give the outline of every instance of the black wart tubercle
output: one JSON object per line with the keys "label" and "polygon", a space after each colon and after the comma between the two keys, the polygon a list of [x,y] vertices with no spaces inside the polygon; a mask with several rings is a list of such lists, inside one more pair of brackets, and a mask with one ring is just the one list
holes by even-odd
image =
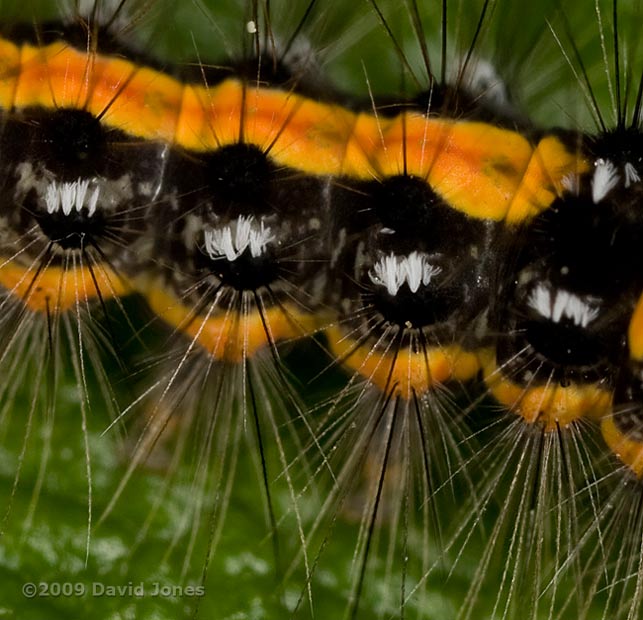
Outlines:
{"label": "black wart tubercle", "polygon": [[396,175],[377,182],[370,182],[366,194],[367,200],[372,202],[371,206],[378,224],[399,234],[398,239],[408,238],[411,243],[431,253],[448,251],[452,255],[466,254],[468,245],[479,243],[485,236],[484,223],[474,220],[451,206],[434,191],[425,179],[412,175]]}
{"label": "black wart tubercle", "polygon": [[524,377],[530,383],[556,381],[563,384],[573,381],[583,383],[602,381],[612,377],[616,362],[622,355],[625,344],[626,315],[603,297],[593,296],[565,286],[549,270],[550,265],[536,264],[517,271],[503,290],[492,311],[492,327],[499,332],[496,344],[496,355],[505,372],[519,380]]}
{"label": "black wart tubercle", "polygon": [[49,240],[65,250],[78,250],[93,246],[98,246],[101,239],[105,236],[107,223],[103,213],[99,210],[90,215],[88,208],[84,207],[79,210],[74,210],[68,214],[58,211],[53,213],[43,212],[39,210],[34,212],[34,218],[42,231]]}
{"label": "black wart tubercle", "polygon": [[412,175],[396,175],[370,185],[368,192],[372,201],[372,207],[377,218],[382,225],[402,234],[407,233],[412,233],[418,229],[427,230],[433,229],[436,219],[434,211],[441,206],[441,200],[425,181]]}
{"label": "black wart tubercle", "polygon": [[59,180],[72,181],[80,177],[99,176],[103,171],[108,152],[107,130],[101,125],[100,120],[87,111],[72,109],[60,109],[55,111],[42,111],[33,114],[30,124],[33,129],[30,136],[30,156],[33,161],[43,163],[46,168],[55,174]]}
{"label": "black wart tubercle", "polygon": [[413,175],[397,175],[377,181],[362,183],[342,183],[335,191],[335,213],[340,237],[346,236],[344,248],[337,260],[337,268],[342,274],[342,298],[357,308],[368,303],[386,322],[406,328],[441,328],[447,325],[469,328],[487,298],[488,279],[483,273],[488,267],[492,223],[472,218],[452,207],[433,190],[426,180]]}
{"label": "black wart tubercle", "polygon": [[275,167],[264,152],[258,146],[242,143],[225,146],[207,155],[202,164],[204,177],[211,202],[218,215],[225,215],[232,218],[247,214],[259,215],[267,213],[271,208],[269,201],[270,186],[275,176]]}
{"label": "black wart tubercle", "polygon": [[194,258],[196,272],[201,274],[206,282],[209,275],[214,275],[224,284],[233,288],[238,291],[256,291],[263,287],[268,286],[278,278],[280,271],[278,258],[272,250],[266,249],[260,256],[254,256],[248,247],[240,255],[233,260],[221,256],[213,258],[205,251],[197,253]]}
{"label": "black wart tubercle", "polygon": [[406,283],[394,295],[390,293],[384,287],[376,287],[372,294],[372,300],[379,313],[390,323],[409,328],[421,328],[449,321],[462,307],[464,296],[462,291],[457,286],[420,286],[416,291],[412,291]]}
{"label": "black wart tubercle", "polygon": [[587,148],[593,157],[613,161],[619,164],[629,163],[639,170],[643,164],[643,132],[638,127],[617,127],[617,128],[587,139]]}

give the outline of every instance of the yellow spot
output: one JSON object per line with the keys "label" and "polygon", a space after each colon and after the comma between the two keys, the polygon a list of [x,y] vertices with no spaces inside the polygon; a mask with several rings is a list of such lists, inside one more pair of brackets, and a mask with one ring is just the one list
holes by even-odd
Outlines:
{"label": "yellow spot", "polygon": [[643,362],[643,297],[642,295],[637,304],[629,324],[628,336],[628,340],[630,352],[630,356],[634,361]]}
{"label": "yellow spot", "polygon": [[225,307],[217,308],[210,314],[195,315],[193,307],[183,305],[180,300],[164,289],[161,281],[147,282],[141,280],[138,284],[138,290],[143,292],[152,310],[161,318],[189,338],[196,341],[214,359],[236,363],[253,356],[271,342],[277,342],[305,337],[313,332],[316,326],[316,318],[289,303],[263,309],[263,316],[255,306],[250,306],[244,315],[239,315]]}
{"label": "yellow spot", "polygon": [[564,387],[556,383],[523,386],[515,383],[498,368],[494,352],[486,349],[481,356],[484,378],[491,395],[511,412],[522,417],[529,424],[541,424],[547,432],[566,427],[582,418],[600,419],[610,411],[612,400],[612,392],[596,384],[573,384]]}
{"label": "yellow spot", "polygon": [[93,273],[86,267],[69,267],[65,269],[57,266],[51,266],[38,272],[37,268],[23,266],[15,262],[7,262],[0,267],[0,286],[4,287],[13,297],[20,300],[33,312],[49,313],[63,312],[73,307],[78,303],[82,305],[99,297],[106,299],[124,295],[130,292],[129,284],[104,263],[92,266]]}
{"label": "yellow spot", "polygon": [[622,462],[631,469],[638,478],[643,477],[643,443],[633,440],[629,438],[619,430],[613,416],[608,416],[603,419],[601,423],[601,431],[604,439],[607,445]]}
{"label": "yellow spot", "polygon": [[421,396],[438,385],[451,381],[466,381],[474,378],[479,370],[478,358],[475,354],[464,350],[456,344],[446,346],[429,348],[425,351],[413,351],[405,349],[398,352],[377,350],[368,344],[360,344],[355,340],[345,335],[340,328],[333,326],[326,330],[330,348],[335,357],[342,360],[344,366],[360,375],[383,391],[410,400],[414,394]]}

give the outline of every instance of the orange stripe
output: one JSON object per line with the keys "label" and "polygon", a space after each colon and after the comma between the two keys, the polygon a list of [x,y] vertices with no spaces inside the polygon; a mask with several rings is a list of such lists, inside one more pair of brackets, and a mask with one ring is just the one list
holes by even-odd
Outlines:
{"label": "orange stripe", "polygon": [[568,426],[575,421],[585,417],[598,420],[610,412],[612,401],[612,392],[596,384],[580,384],[563,387],[556,383],[531,386],[524,386],[512,382],[497,365],[493,351],[487,349],[481,356],[484,378],[491,395],[511,412],[522,417],[529,424],[540,423],[547,432]]}
{"label": "orange stripe", "polygon": [[[195,315],[193,307],[185,306],[171,294],[165,291],[159,283],[152,283],[141,280],[138,284],[155,314],[189,338],[195,341],[215,359],[235,363],[252,356],[272,342],[277,342],[299,338],[310,335],[316,327],[316,317],[291,304],[266,308],[263,312],[263,319],[256,307],[250,306],[247,314],[240,316],[235,312],[227,312],[225,307],[216,308],[211,315]],[[264,320],[269,330],[269,336],[264,325]]]}
{"label": "orange stripe", "polygon": [[628,332],[628,341],[631,359],[641,362],[643,361],[643,297],[642,295],[638,301],[630,322]]}
{"label": "orange stripe", "polygon": [[195,85],[186,85],[162,73],[119,58],[89,55],[60,42],[41,47],[26,45],[19,49],[10,42],[1,39],[0,52],[4,52],[0,82],[0,107],[19,109],[36,106],[53,109],[63,107],[80,108],[100,117],[104,124],[143,139],[160,140],[201,152],[239,141],[241,118],[244,124],[243,137],[245,141],[268,150],[276,163],[318,175],[341,173],[347,141],[355,121],[355,114],[339,106],[320,103],[295,94],[268,88],[249,88],[236,79],[227,80],[211,88]]}
{"label": "orange stripe", "polygon": [[43,47],[24,45],[21,49],[9,41],[0,39],[0,106],[6,108],[40,106],[46,108],[67,107],[83,108],[100,118],[107,126],[120,129],[133,136],[175,144],[184,148],[204,152],[239,141],[242,118],[244,140],[267,150],[276,163],[316,175],[345,175],[361,179],[377,179],[406,172],[426,180],[452,207],[473,217],[518,223],[546,209],[560,192],[562,179],[570,173],[587,170],[587,162],[569,152],[555,136],[544,138],[535,150],[521,134],[485,123],[428,118],[417,112],[405,112],[390,120],[367,114],[356,114],[337,105],[322,103],[276,89],[244,86],[240,81],[232,78],[212,87],[186,85],[156,70],[140,66],[121,58],[86,54],[60,41]]}
{"label": "orange stripe", "polygon": [[266,152],[269,148],[270,156],[276,163],[316,175],[336,175],[341,172],[346,146],[355,118],[353,113],[339,106],[320,103],[295,94],[274,89],[249,87],[237,80],[231,79],[211,88],[189,85],[185,86],[183,106],[176,134],[176,143],[186,148],[198,151],[209,151],[240,141],[241,118],[243,121],[243,141],[257,146]]}
{"label": "orange stripe", "polygon": [[378,350],[367,344],[358,345],[356,340],[344,334],[340,328],[334,326],[325,330],[331,351],[337,359],[342,360],[342,365],[359,374],[382,391],[396,395],[408,400],[412,399],[414,394],[420,396],[438,385],[451,381],[466,381],[475,377],[479,370],[478,358],[474,353],[465,351],[456,344],[441,347],[429,348],[425,351],[413,351],[405,349],[398,352]]}
{"label": "orange stripe", "polygon": [[556,136],[546,136],[538,144],[531,155],[518,190],[511,199],[509,208],[504,217],[506,223],[512,225],[527,221],[549,208],[557,196],[561,196],[563,192],[563,181],[567,178],[587,172],[590,168],[590,163],[579,153],[572,153],[567,148]]}
{"label": "orange stripe", "polygon": [[32,311],[41,313],[52,312],[63,312],[73,307],[78,303],[83,304],[98,298],[97,285],[102,299],[109,299],[116,296],[122,296],[130,292],[129,285],[106,265],[97,265],[92,268],[96,283],[92,276],[92,272],[86,267],[72,267],[65,269],[58,266],[51,266],[38,273],[36,268],[23,266],[15,262],[8,262],[0,266],[0,284],[16,298],[21,300]]}
{"label": "orange stripe", "polygon": [[168,142],[173,141],[181,105],[182,87],[181,83],[159,72],[136,65],[126,60],[82,53],[61,42],[42,47],[25,45],[21,48],[18,87],[14,97],[9,97],[4,84],[12,75],[2,72],[0,105],[7,108],[14,106],[18,109],[35,106],[54,109],[62,107],[81,108],[100,118],[106,126],[121,129],[133,136],[148,139],[158,139]]}
{"label": "orange stripe", "polygon": [[610,416],[603,419],[601,423],[601,431],[604,439],[607,445],[618,458],[627,466],[631,469],[638,478],[643,477],[643,443],[638,442],[630,439],[618,429],[613,417]]}
{"label": "orange stripe", "polygon": [[0,38],[0,107],[7,109],[12,109],[15,100],[17,83],[21,72],[21,60],[20,49],[10,41]]}
{"label": "orange stripe", "polygon": [[561,195],[563,178],[587,170],[590,165],[580,156],[570,152],[555,135],[546,137],[534,149],[527,139],[515,132],[484,123],[427,118],[417,113],[407,113],[390,120],[361,115],[349,140],[343,174],[367,180],[383,178],[406,173],[424,179],[452,207],[472,217],[516,224],[531,218],[549,207],[557,195]]}

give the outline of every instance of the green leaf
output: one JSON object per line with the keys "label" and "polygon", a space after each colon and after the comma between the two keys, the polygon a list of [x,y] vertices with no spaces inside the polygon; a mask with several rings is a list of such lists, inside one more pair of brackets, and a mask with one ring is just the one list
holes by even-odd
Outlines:
{"label": "green leaf", "polygon": [[[171,470],[172,440],[154,450],[161,464],[137,468],[110,513],[98,523],[121,483],[143,422],[129,421],[104,433],[113,418],[95,382],[88,386],[92,395],[86,433],[83,429],[79,390],[69,368],[60,373],[55,413],[45,405],[29,421],[32,394],[42,392],[27,379],[36,375],[32,367],[25,375],[22,389],[1,420],[0,497],[7,508],[0,544],[0,617],[51,620],[56,618],[173,619],[194,615],[221,620],[283,619],[296,607],[299,615],[309,615],[305,572],[301,560],[298,528],[276,445],[265,446],[272,499],[280,519],[278,530],[279,560],[276,564],[257,456],[242,443],[222,535],[204,572],[213,526],[210,516],[221,497],[205,496],[195,532],[190,511],[198,495],[194,488],[192,464],[183,462]],[[579,117],[586,127],[589,119],[563,56],[544,19],[551,16],[555,25],[557,2],[524,3],[508,0],[496,4],[491,27],[483,32],[479,48],[493,60],[506,60],[499,68],[530,115],[548,124],[573,126]],[[325,34],[316,43],[327,51],[326,69],[340,87],[364,99],[372,92],[394,94],[412,87],[402,76],[399,59],[369,4],[320,0],[321,11],[327,13]],[[228,47],[240,49],[235,37],[244,16],[243,2],[204,2],[216,17],[209,22],[192,2],[174,3],[172,14],[152,14],[145,26],[150,46],[167,59],[194,57],[194,50],[211,63]],[[312,556],[314,617],[324,620],[343,617],[354,581],[353,551],[360,529],[340,512],[330,527],[321,532],[322,558]],[[447,582],[427,580],[424,594],[409,603],[409,614],[444,620],[454,617],[466,593],[483,542],[473,542]],[[395,617],[399,610],[399,579],[391,579],[385,555],[386,534],[382,532],[379,553],[367,577],[360,606],[361,617]],[[467,2],[452,2],[448,30],[455,33],[450,55],[465,49],[475,32],[477,14]],[[403,3],[381,1],[405,49],[416,50],[411,65],[420,76],[423,66]],[[574,10],[569,20],[576,26],[593,72],[600,71],[600,48],[596,48],[595,15]],[[439,56],[440,44],[436,1],[422,4],[432,57]],[[298,499],[305,531],[311,526],[321,506],[313,490],[306,489]],[[0,3],[2,19],[24,10],[17,1]],[[412,533],[409,554],[420,553],[425,542],[419,533]],[[53,3],[44,1],[27,8],[35,15],[52,12]],[[293,23],[288,2],[276,3],[281,16]],[[145,312],[133,304],[137,326],[145,324]],[[300,447],[286,439],[286,449],[291,459]],[[408,575],[407,592],[417,584],[418,575]],[[490,611],[494,601],[493,591],[483,594]],[[36,596],[25,594],[25,584],[36,585]],[[117,381],[115,391],[128,393]],[[215,25],[228,36],[219,38]],[[88,505],[91,484],[91,523]],[[318,394],[305,395],[312,403]]]}

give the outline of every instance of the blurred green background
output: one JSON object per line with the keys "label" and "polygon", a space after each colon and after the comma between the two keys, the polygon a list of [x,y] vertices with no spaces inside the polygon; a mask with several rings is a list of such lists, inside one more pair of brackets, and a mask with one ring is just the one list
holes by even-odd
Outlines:
{"label": "blurred green background", "polygon": [[[279,525],[281,568],[278,575],[255,458],[242,446],[222,536],[208,566],[203,596],[151,595],[155,587],[199,586],[203,575],[204,557],[212,531],[209,516],[216,498],[205,498],[198,529],[192,531],[186,507],[194,505],[193,470],[186,463],[169,479],[163,465],[136,470],[111,514],[91,532],[89,555],[85,562],[88,506],[87,469],[78,389],[68,370],[59,385],[55,414],[38,412],[31,424],[25,419],[35,387],[27,384],[9,408],[5,406],[0,431],[0,496],[7,507],[0,540],[0,617],[42,620],[61,618],[172,619],[194,616],[224,620],[285,619],[299,602],[298,616],[311,615],[305,596],[306,575],[299,564],[289,572],[289,561],[299,549],[296,526],[276,447],[268,444],[266,459],[276,514],[285,515]],[[544,0],[527,4],[513,0],[500,0],[489,7],[488,23],[484,26],[475,53],[492,62],[509,87],[515,105],[543,126],[595,127],[585,97],[553,33],[570,49],[558,11],[560,1]],[[400,59],[368,1],[350,4],[334,0],[319,0],[304,31],[319,54],[324,70],[341,91],[363,98],[369,93],[394,95],[417,90],[412,79],[400,70]],[[128,34],[169,64],[199,57],[205,63],[220,62],[244,50],[246,4],[243,0],[194,2],[140,2],[149,9]],[[140,426],[133,421],[103,434],[112,419],[95,386],[89,386],[93,396],[87,431],[92,474],[92,510],[94,526],[119,485]],[[313,605],[316,619],[338,619],[344,615],[354,572],[353,551],[358,528],[339,516],[328,531],[329,543],[313,576]],[[586,6],[565,6],[571,28],[603,110],[611,110],[608,74],[603,68],[596,14]],[[427,580],[425,597],[409,605],[408,616],[447,620],[454,617],[467,589],[472,569],[462,560],[447,582]],[[371,567],[360,606],[360,618],[396,617],[400,580],[391,579],[385,558]],[[448,67],[467,50],[474,35],[482,2],[449,1],[448,38]],[[381,0],[381,9],[420,82],[427,76],[405,2]],[[440,66],[440,8],[434,0],[418,2],[432,62]],[[270,3],[276,35],[287,38],[305,10],[306,1]],[[56,2],[23,3],[0,0],[1,19],[57,14]],[[621,3],[623,39],[634,42],[638,3]],[[313,493],[302,492],[299,503],[305,527],[309,527],[320,507]],[[131,588],[125,595],[90,596],[94,583]],[[50,584],[48,591],[29,599],[22,593],[23,583]],[[51,584],[67,584],[85,591],[84,596],[67,595]],[[138,325],[145,325],[144,310],[134,301],[129,305]],[[633,45],[627,70],[636,77],[640,62]],[[479,618],[486,617],[485,598],[492,605],[494,592],[483,593]],[[129,388],[117,380],[114,390],[127,403]],[[309,396],[310,403],[325,395],[322,388],[315,387]],[[135,589],[142,583],[147,595],[138,598]],[[407,590],[412,589],[416,576],[408,575]],[[133,354],[128,362],[136,365],[141,359]],[[475,541],[466,552],[476,556]],[[111,374],[119,370],[106,360]],[[298,447],[290,445],[287,452],[294,455]]]}

